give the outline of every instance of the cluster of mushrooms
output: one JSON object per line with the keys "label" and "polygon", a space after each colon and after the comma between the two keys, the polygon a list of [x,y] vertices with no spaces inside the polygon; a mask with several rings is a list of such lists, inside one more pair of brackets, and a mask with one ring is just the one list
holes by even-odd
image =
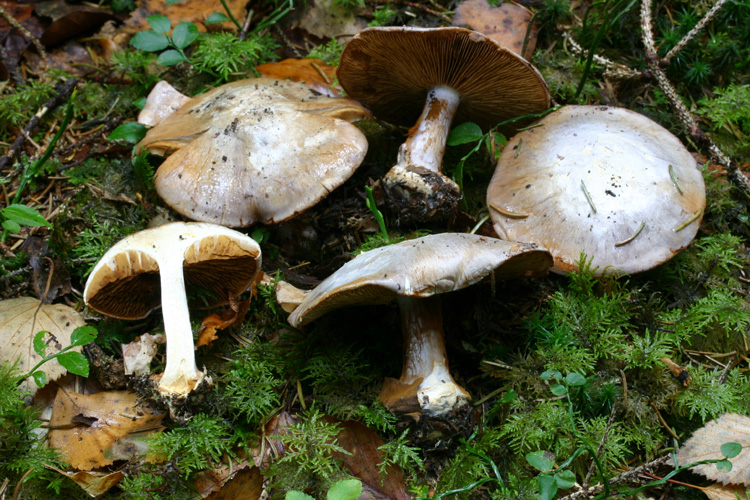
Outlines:
{"label": "cluster of mushrooms", "polygon": [[[337,75],[349,98],[323,96],[299,83],[262,78],[243,80],[222,86],[195,98],[187,98],[162,82],[150,96],[139,121],[153,126],[137,147],[167,157],[154,176],[157,192],[175,211],[194,222],[174,222],[131,235],[112,247],[91,272],[83,295],[88,306],[105,315],[125,319],[142,318],[161,305],[167,344],[165,371],[158,378],[158,389],[169,397],[184,397],[206,378],[196,365],[185,285],[198,285],[222,299],[244,292],[257,278],[262,267],[259,244],[235,228],[282,222],[310,208],[347,179],[366,157],[367,139],[351,122],[373,116],[389,123],[413,125],[392,169],[381,180],[386,197],[398,216],[418,221],[438,220],[454,212],[461,195],[457,183],[440,172],[447,136],[453,123],[473,121],[486,130],[504,122],[500,130],[510,136],[530,121],[511,119],[548,110],[551,101],[544,79],[526,60],[479,33],[461,28],[383,28],[363,30],[344,49]],[[690,243],[697,231],[705,204],[705,188],[695,160],[675,136],[647,118],[627,110],[601,106],[567,106],[554,111],[516,135],[507,144],[488,188],[487,203],[497,238],[455,233],[434,234],[365,252],[348,262],[313,289],[283,302],[292,326],[300,328],[338,307],[398,301],[404,338],[404,362],[400,379],[387,379],[380,397],[391,411],[443,416],[470,401],[470,394],[451,378],[445,349],[439,294],[467,287],[490,275],[500,279],[574,270],[583,252],[599,273],[636,273],[661,264]]]}

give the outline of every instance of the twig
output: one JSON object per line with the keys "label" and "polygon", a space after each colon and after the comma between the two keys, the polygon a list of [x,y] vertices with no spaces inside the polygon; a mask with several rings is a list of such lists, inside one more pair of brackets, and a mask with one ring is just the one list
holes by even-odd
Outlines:
{"label": "twig", "polygon": [[30,40],[37,50],[39,54],[43,59],[47,59],[47,55],[45,50],[39,39],[29,32],[28,30],[3,8],[0,3],[0,15],[12,26],[22,33],[23,36]]}
{"label": "twig", "polygon": [[[596,54],[592,57],[595,63],[605,68],[605,76],[627,79],[630,78],[640,78],[643,73],[631,69],[623,64],[615,62],[605,57]],[[572,52],[577,56],[584,58],[588,57],[588,51],[582,48],[573,38],[568,32],[564,32],[563,37],[566,42],[571,48]]]}
{"label": "twig", "polygon": [[[641,481],[637,476],[651,471],[666,464],[671,457],[667,454],[652,461],[635,468],[622,473],[618,476],[609,480],[609,485],[620,484],[630,482]],[[599,484],[586,488],[561,498],[560,500],[580,500],[588,498],[592,498],[603,491],[603,485]]]}
{"label": "twig", "polygon": [[641,9],[641,19],[642,39],[646,52],[646,59],[650,71],[688,133],[700,144],[707,148],[712,157],[727,170],[729,179],[745,196],[750,201],[750,180],[743,174],[739,168],[701,129],[691,113],[685,105],[674,87],[667,77],[657,53],[654,41],[652,29],[653,24],[651,14],[652,0],[642,0]]}
{"label": "twig", "polygon": [[666,65],[668,65],[672,58],[690,42],[716,14],[727,0],[718,0],[717,2],[694,27],[666,54],[662,61]]}
{"label": "twig", "polygon": [[38,125],[40,121],[49,110],[54,108],[69,98],[78,81],[75,77],[68,80],[57,85],[55,89],[55,93],[37,112],[26,125],[23,130],[16,138],[6,154],[6,155],[0,158],[0,169],[4,168],[14,157],[23,145],[24,140]]}

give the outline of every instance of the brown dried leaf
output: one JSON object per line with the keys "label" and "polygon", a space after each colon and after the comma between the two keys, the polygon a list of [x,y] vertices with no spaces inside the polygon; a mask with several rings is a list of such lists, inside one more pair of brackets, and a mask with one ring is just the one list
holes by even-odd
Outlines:
{"label": "brown dried leaf", "polygon": [[35,10],[38,15],[51,18],[52,22],[45,30],[39,41],[47,47],[52,46],[85,34],[91,34],[98,30],[106,21],[116,21],[117,19],[108,8],[103,8],[89,3],[73,4],[56,0],[49,0],[35,4]]}
{"label": "brown dried leaf", "polygon": [[453,26],[465,25],[480,32],[527,59],[531,56],[536,45],[538,26],[532,26],[526,51],[521,55],[523,43],[532,15],[530,11],[524,7],[511,3],[504,3],[497,7],[493,7],[485,0],[466,0],[456,8]]}
{"label": "brown dried leaf", "polygon": [[337,84],[333,85],[336,77],[336,67],[328,65],[321,60],[312,58],[300,59],[289,58],[278,62],[268,63],[256,66],[256,70],[259,72],[260,76],[279,79],[288,79],[305,84],[322,94],[334,97],[343,96],[341,87]]}
{"label": "brown dried leaf", "polygon": [[744,486],[727,486],[716,483],[710,487],[702,490],[705,493],[709,500],[738,500],[738,498],[742,500],[746,498],[750,498],[750,489]]}
{"label": "brown dried leaf", "polygon": [[150,374],[150,364],[158,349],[157,345],[165,343],[165,336],[161,334],[154,335],[144,334],[127,344],[122,344],[124,371],[126,375],[146,375]]}
{"label": "brown dried leaf", "polygon": [[[14,362],[18,360],[18,371],[25,373],[36,365],[42,359],[33,349],[33,337],[40,331],[47,331],[51,332],[44,339],[48,341],[46,355],[53,354],[70,345],[70,335],[75,328],[86,324],[80,314],[70,307],[62,304],[41,304],[37,299],[29,297],[22,297],[0,301],[0,363],[5,361]],[[40,368],[47,376],[48,381],[56,380],[67,372],[55,359],[44,364]],[[30,377],[20,385],[20,389],[34,394],[39,388]],[[81,352],[80,346],[70,350]]]}
{"label": "brown dried leaf", "polygon": [[236,297],[230,297],[230,308],[210,315],[205,318],[198,330],[199,335],[196,344],[196,348],[205,345],[210,346],[214,340],[218,339],[216,332],[235,325],[241,323],[249,307],[250,299],[237,303]]}
{"label": "brown dried leaf", "polygon": [[384,458],[383,454],[378,448],[386,443],[371,429],[359,422],[351,420],[342,421],[331,418],[329,419],[338,423],[342,428],[337,437],[340,446],[349,451],[352,455],[336,454],[351,471],[353,475],[361,480],[363,484],[363,498],[406,500],[411,498],[406,492],[406,487],[402,472],[399,468],[394,466],[388,467],[383,483],[381,485],[381,476],[378,465]]}
{"label": "brown dried leaf", "polygon": [[[111,464],[116,460],[130,458],[133,454],[141,451],[133,441],[145,433],[160,431],[164,414],[143,406],[136,407],[137,397],[134,393],[123,391],[102,392],[92,395],[85,395],[61,389],[56,397],[50,423],[49,441],[51,446],[58,449],[72,467],[82,470],[89,470]],[[125,444],[117,444],[123,440],[127,440]]]}
{"label": "brown dried leaf", "polygon": [[49,465],[46,466],[71,479],[83,489],[87,493],[92,497],[97,497],[103,494],[121,481],[125,476],[122,471],[117,471],[109,473],[89,471],[64,471]]}
{"label": "brown dried leaf", "polygon": [[195,488],[203,498],[214,500],[258,500],[263,490],[263,481],[258,468],[243,460],[239,464],[235,462],[230,465],[223,463],[215,469],[207,470],[201,473],[194,482]]}
{"label": "brown dried leaf", "polygon": [[357,17],[352,9],[340,5],[334,0],[314,0],[314,2],[308,2],[308,8],[292,27],[298,27],[315,36],[324,39],[336,38],[341,43],[342,39],[349,39],[358,33],[367,26],[367,22],[362,18]]}
{"label": "brown dried leaf", "polygon": [[720,450],[722,445],[729,442],[738,442],[743,446],[743,450],[735,457],[731,459],[732,467],[731,471],[719,471],[715,464],[706,464],[692,467],[691,470],[712,480],[727,484],[743,484],[750,487],[750,417],[737,414],[728,413],[721,415],[693,433],[692,437],[685,442],[676,455],[678,464],[687,464],[705,460],[719,460],[724,458]]}

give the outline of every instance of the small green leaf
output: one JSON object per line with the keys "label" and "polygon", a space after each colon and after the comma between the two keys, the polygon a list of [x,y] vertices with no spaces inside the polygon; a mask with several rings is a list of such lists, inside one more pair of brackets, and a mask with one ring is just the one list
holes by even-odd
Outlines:
{"label": "small green leaf", "polygon": [[529,464],[536,469],[542,472],[547,472],[551,471],[554,464],[554,460],[550,459],[547,452],[543,450],[538,450],[540,451],[531,452],[526,455],[526,459]]}
{"label": "small green leaf", "polygon": [[176,50],[171,50],[171,49],[163,52],[159,55],[156,62],[163,66],[169,66],[177,64],[186,60],[181,53]]}
{"label": "small green leaf", "polygon": [[107,140],[111,141],[118,140],[123,140],[129,143],[134,144],[138,143],[146,134],[147,130],[145,126],[136,122],[127,122],[120,125],[108,135]]}
{"label": "small green leaf", "polygon": [[564,396],[568,391],[567,387],[561,384],[556,384],[552,386],[551,385],[550,389],[552,393],[556,396]]}
{"label": "small green leaf", "polygon": [[357,479],[352,479],[350,480],[341,480],[332,484],[327,494],[327,500],[356,500],[362,493],[362,482]]}
{"label": "small green leaf", "polygon": [[166,3],[166,5],[172,5],[177,3],[183,0],[167,0]]}
{"label": "small green leaf", "polygon": [[512,389],[511,389],[501,398],[500,402],[503,403],[508,403],[514,400],[518,397],[518,395],[516,391]]}
{"label": "small green leaf", "polygon": [[457,126],[451,130],[447,139],[447,146],[453,146],[481,140],[483,136],[481,129],[476,123],[470,122],[466,122]]}
{"label": "small green leaf", "polygon": [[138,99],[137,98],[134,102],[133,100],[133,105],[139,109],[142,110],[145,106],[146,101],[146,97],[142,97]]}
{"label": "small green leaf", "polygon": [[267,237],[269,232],[267,228],[263,227],[260,227],[253,230],[250,235],[252,239],[253,239],[258,243],[262,243]]}
{"label": "small green leaf", "polygon": [[71,346],[82,346],[87,344],[93,341],[97,337],[98,333],[95,327],[91,326],[80,326],[75,329],[71,334],[70,341],[71,339]]}
{"label": "small green leaf", "polygon": [[583,386],[586,382],[586,378],[582,375],[578,373],[571,373],[566,376],[566,381],[569,386]]}
{"label": "small green leaf", "polygon": [[51,227],[51,224],[35,209],[22,204],[11,204],[2,210],[2,213],[5,218],[18,224],[24,226],[42,226]]}
{"label": "small green leaf", "polygon": [[225,14],[216,12],[212,14],[211,14],[205,22],[204,24],[207,25],[219,23],[224,22],[229,20],[229,19]]}
{"label": "small green leaf", "polygon": [[543,372],[540,376],[541,379],[544,380],[558,379],[562,378],[562,374],[559,371],[555,370],[548,370]]}
{"label": "small green leaf", "polygon": [[48,331],[40,331],[34,336],[33,343],[33,349],[40,357],[44,358],[45,356],[47,346],[44,338]]}
{"label": "small green leaf", "polygon": [[716,466],[718,470],[718,471],[729,472],[732,470],[732,463],[728,460],[722,460],[717,462],[716,461]]}
{"label": "small green leaf", "polygon": [[541,474],[537,477],[537,481],[539,488],[540,498],[543,500],[555,500],[558,488],[557,483],[555,479],[552,475],[546,474]]}
{"label": "small green leaf", "polygon": [[15,234],[20,232],[21,228],[19,224],[14,221],[9,220],[5,219],[7,220],[2,221],[2,225],[3,229],[7,231],[8,233]]}
{"label": "small green leaf", "polygon": [[174,29],[172,33],[172,40],[175,46],[179,49],[183,49],[189,46],[199,35],[199,31],[196,25],[191,22],[187,22],[181,21]]}
{"label": "small green leaf", "polygon": [[38,387],[43,387],[45,386],[47,382],[47,378],[46,373],[40,370],[38,370],[32,374],[32,376],[35,382]]}
{"label": "small green leaf", "polygon": [[87,358],[81,353],[73,351],[74,352],[67,352],[60,354],[57,358],[58,362],[67,370],[72,374],[88,377],[89,373],[89,364]]}
{"label": "small green leaf", "polygon": [[163,34],[169,33],[171,27],[171,23],[170,19],[166,16],[157,14],[146,17],[147,21],[156,33]]}
{"label": "small green leaf", "polygon": [[743,448],[740,443],[736,442],[729,442],[722,444],[720,449],[723,456],[727,458],[733,458],[740,454]]}
{"label": "small green leaf", "polygon": [[576,479],[575,475],[572,471],[568,470],[563,471],[559,472],[555,475],[555,479],[557,486],[561,489],[567,489],[572,487],[576,484]]}
{"label": "small green leaf", "polygon": [[291,490],[287,492],[285,496],[285,500],[314,500],[314,498],[309,495],[305,494],[305,493],[293,490]]}
{"label": "small green leaf", "polygon": [[146,30],[137,33],[130,39],[130,45],[138,49],[148,52],[156,52],[164,49],[168,47],[168,38],[164,35],[151,30]]}

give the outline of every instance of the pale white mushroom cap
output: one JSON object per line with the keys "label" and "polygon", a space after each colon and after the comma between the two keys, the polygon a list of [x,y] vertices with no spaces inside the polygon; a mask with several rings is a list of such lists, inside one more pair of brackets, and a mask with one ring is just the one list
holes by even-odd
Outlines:
{"label": "pale white mushroom cap", "polygon": [[292,326],[299,327],[333,310],[343,306],[386,303],[400,295],[416,297],[426,297],[436,294],[458,290],[474,284],[494,271],[497,278],[544,272],[551,264],[551,258],[548,252],[538,249],[533,245],[506,241],[470,234],[442,233],[406,241],[365,252],[348,262],[313,289],[290,315],[289,321]]}
{"label": "pale white mushroom cap", "polygon": [[235,227],[244,227],[256,223],[276,223],[292,217],[312,206],[349,178],[362,161],[367,150],[367,141],[363,134],[348,122],[367,117],[367,111],[349,99],[323,96],[300,83],[264,78],[237,81],[220,87],[192,99],[149,131],[137,148],[148,148],[153,154],[171,154],[157,170],[154,180],[157,191],[167,204],[189,219]]}
{"label": "pale white mushroom cap", "polygon": [[599,106],[568,106],[555,111],[538,122],[539,126],[523,131],[512,138],[506,146],[488,188],[487,200],[495,230],[501,238],[534,243],[549,250],[555,258],[555,271],[565,273],[577,268],[576,263],[583,251],[599,274],[606,272],[635,273],[647,270],[666,261],[690,243],[696,234],[705,205],[705,189],[703,177],[694,158],[674,135],[648,118],[627,109]]}
{"label": "pale white mushroom cap", "polygon": [[255,280],[260,271],[260,248],[256,241],[244,234],[219,225],[204,223],[173,222],[137,232],[119,241],[105,253],[90,273],[84,292],[84,300],[88,306],[105,315],[121,319],[141,319],[160,306],[160,284],[159,274],[162,263],[178,261],[182,263],[186,284],[198,286],[216,293],[219,298],[226,298],[228,292],[239,293]]}

